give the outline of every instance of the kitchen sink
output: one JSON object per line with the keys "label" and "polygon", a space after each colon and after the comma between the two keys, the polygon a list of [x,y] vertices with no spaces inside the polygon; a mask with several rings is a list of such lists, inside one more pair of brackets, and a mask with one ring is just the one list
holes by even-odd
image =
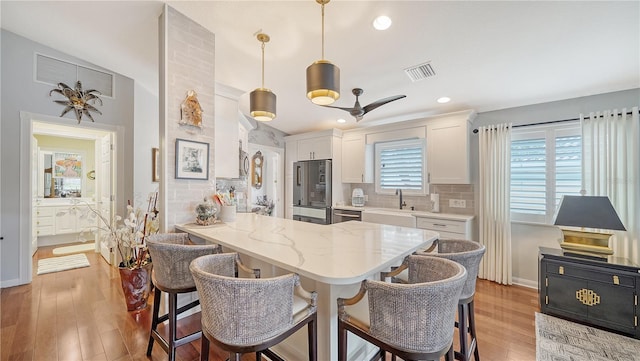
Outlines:
{"label": "kitchen sink", "polygon": [[362,221],[367,222],[399,226],[406,227],[416,227],[416,218],[410,213],[406,211],[396,210],[398,211],[383,209],[368,209],[362,212]]}

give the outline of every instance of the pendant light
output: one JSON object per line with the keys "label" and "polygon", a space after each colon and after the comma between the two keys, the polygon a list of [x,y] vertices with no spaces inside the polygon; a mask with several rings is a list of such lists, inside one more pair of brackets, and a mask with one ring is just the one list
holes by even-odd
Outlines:
{"label": "pendant light", "polygon": [[262,51],[262,86],[254,90],[250,93],[250,114],[255,120],[262,121],[272,121],[276,116],[276,95],[268,89],[264,87],[264,55],[265,43],[269,42],[270,38],[267,34],[260,33],[256,35],[258,40],[262,43],[261,47]]}
{"label": "pendant light", "polygon": [[322,11],[322,58],[306,68],[307,92],[307,96],[314,104],[323,105],[331,104],[340,97],[340,72],[339,68],[330,62],[324,59],[324,6],[331,0],[315,0],[321,5]]}

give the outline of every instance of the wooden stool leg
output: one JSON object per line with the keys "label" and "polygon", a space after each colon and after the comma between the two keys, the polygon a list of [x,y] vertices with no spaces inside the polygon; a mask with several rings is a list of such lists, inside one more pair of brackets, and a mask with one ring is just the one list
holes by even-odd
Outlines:
{"label": "wooden stool leg", "polygon": [[467,310],[468,304],[464,303],[458,305],[458,323],[459,327],[458,327],[460,343],[460,356],[463,361],[468,361],[468,352],[467,321]]}
{"label": "wooden stool leg", "polygon": [[209,357],[209,349],[210,343],[208,338],[207,338],[203,335],[201,338],[201,348],[200,361],[208,361]]}
{"label": "wooden stool leg", "polygon": [[479,353],[478,348],[478,344],[476,334],[475,323],[474,308],[474,304],[473,299],[469,304],[468,315],[469,313],[469,328],[471,336],[471,340],[473,347],[474,351],[473,349],[474,357],[475,361],[480,361]]}
{"label": "wooden stool leg", "polygon": [[338,361],[347,361],[347,332],[343,325],[342,321],[338,320]]}
{"label": "wooden stool leg", "polygon": [[147,351],[147,356],[151,356],[154,340],[153,334],[157,330],[159,311],[161,296],[161,291],[155,286],[154,296],[154,300],[152,318],[152,322]]}
{"label": "wooden stool leg", "polygon": [[312,361],[317,361],[317,319],[314,317],[307,325],[308,330],[308,334],[309,360]]}
{"label": "wooden stool leg", "polygon": [[177,293],[169,293],[169,337],[168,344],[169,348],[168,351],[169,361],[175,361],[176,346],[175,345],[177,330],[176,331],[177,315]]}

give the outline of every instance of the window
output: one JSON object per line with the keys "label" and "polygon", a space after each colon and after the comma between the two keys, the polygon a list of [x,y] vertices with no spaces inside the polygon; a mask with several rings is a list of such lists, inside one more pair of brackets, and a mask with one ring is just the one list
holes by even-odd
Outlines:
{"label": "window", "polygon": [[581,168],[582,160],[582,144],[579,124],[563,125],[563,126],[516,129],[512,132],[511,155],[511,212],[512,220],[551,224],[556,210],[563,195],[579,195],[582,188]]}
{"label": "window", "polygon": [[396,189],[401,189],[408,194],[425,194],[425,175],[424,139],[412,139],[408,140],[375,143],[374,147],[375,151],[375,181],[376,193],[385,193],[390,194],[394,193]]}

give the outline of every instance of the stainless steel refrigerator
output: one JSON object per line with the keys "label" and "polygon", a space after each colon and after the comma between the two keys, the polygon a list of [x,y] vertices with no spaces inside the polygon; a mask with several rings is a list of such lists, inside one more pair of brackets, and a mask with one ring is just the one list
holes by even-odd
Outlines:
{"label": "stainless steel refrigerator", "polygon": [[294,163],[293,196],[293,219],[296,220],[322,224],[331,224],[331,186],[332,164],[331,160],[310,160],[308,161],[300,161]]}

